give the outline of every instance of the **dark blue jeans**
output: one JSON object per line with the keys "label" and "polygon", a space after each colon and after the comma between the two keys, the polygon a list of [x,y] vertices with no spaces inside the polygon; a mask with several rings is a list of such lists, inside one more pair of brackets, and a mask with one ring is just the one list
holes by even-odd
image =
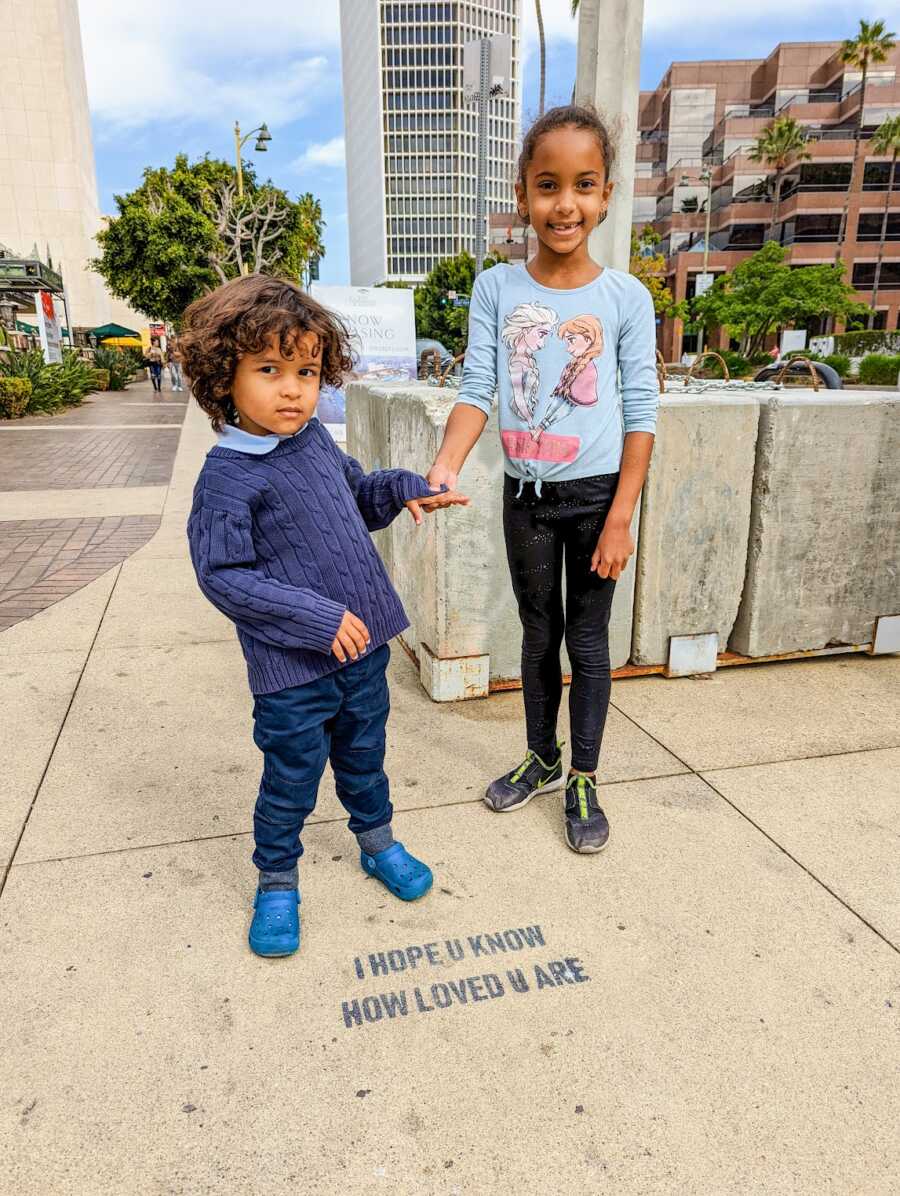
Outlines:
{"label": "dark blue jeans", "polygon": [[391,652],[385,644],[365,656],[318,680],[271,694],[257,696],[254,703],[254,741],[264,754],[263,773],[254,815],[255,850],[252,862],[263,872],[286,872],[294,867],[303,850],[299,837],[306,819],[315,807],[319,783],[327,761],[331,761],[338,796],[349,815],[349,829],[355,834],[389,824],[392,817],[388,780],[384,771],[385,727],[389,712],[389,692],[385,673]]}

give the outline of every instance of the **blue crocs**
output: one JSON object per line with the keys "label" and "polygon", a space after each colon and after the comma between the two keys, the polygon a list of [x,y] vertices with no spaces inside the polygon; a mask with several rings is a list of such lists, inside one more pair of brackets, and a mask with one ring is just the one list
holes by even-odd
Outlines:
{"label": "blue crocs", "polygon": [[254,901],[254,914],[249,933],[249,944],[254,953],[263,957],[275,957],[288,956],[296,952],[300,945],[299,893],[297,889],[264,891],[258,888]]}
{"label": "blue crocs", "polygon": [[429,867],[410,854],[401,843],[395,842],[389,848],[374,854],[361,852],[361,865],[364,871],[381,881],[393,895],[405,901],[412,901],[421,897],[431,889],[433,882],[433,876]]}

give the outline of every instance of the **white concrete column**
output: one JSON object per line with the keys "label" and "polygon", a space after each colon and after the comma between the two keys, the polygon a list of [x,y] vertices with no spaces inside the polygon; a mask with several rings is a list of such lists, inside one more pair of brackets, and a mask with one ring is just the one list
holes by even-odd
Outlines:
{"label": "white concrete column", "polygon": [[636,152],[643,11],[643,0],[580,0],[576,85],[576,102],[593,104],[608,126],[615,151],[613,174],[615,190],[607,219],[591,236],[590,253],[599,264],[627,271],[629,264]]}

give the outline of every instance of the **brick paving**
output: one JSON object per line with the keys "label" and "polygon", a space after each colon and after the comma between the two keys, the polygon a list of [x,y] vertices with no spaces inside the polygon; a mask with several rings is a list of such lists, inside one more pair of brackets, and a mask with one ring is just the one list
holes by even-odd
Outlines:
{"label": "brick paving", "polygon": [[[0,430],[16,430],[30,427],[47,429],[89,427],[101,425],[144,424],[157,424],[181,426],[186,410],[186,403],[167,399],[151,401],[138,391],[133,399],[127,390],[123,395],[97,397],[59,415],[49,416],[35,415],[7,423],[0,423]],[[184,397],[180,394],[175,397],[180,400]]]}
{"label": "brick paving", "polygon": [[7,521],[0,523],[0,631],[39,612],[103,574],[144,545],[159,528],[160,516],[111,516],[92,518]]}
{"label": "brick paving", "polygon": [[[57,415],[0,422],[0,491],[41,491],[168,485],[186,409],[186,394],[154,400],[148,383],[137,383],[122,394],[96,395],[82,406]],[[124,560],[151,538],[161,524],[159,515],[112,516],[0,521],[0,632],[64,598]],[[108,427],[120,424],[153,426]]]}
{"label": "brick paving", "polygon": [[180,424],[171,428],[127,429],[110,429],[69,428],[64,431],[0,431],[0,490],[43,490],[166,485],[169,480],[180,433]]}

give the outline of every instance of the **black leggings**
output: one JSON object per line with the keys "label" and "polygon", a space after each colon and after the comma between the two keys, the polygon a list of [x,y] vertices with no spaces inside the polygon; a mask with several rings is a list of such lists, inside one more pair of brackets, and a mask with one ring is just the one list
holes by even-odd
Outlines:
{"label": "black leggings", "polygon": [[[608,627],[615,582],[590,571],[591,559],[616,490],[618,473],[557,483],[543,483],[541,496],[537,498],[533,484],[527,482],[518,498],[519,480],[506,475],[504,491],[504,531],[511,577],[523,628],[522,675],[528,746],[546,762],[556,758],[556,724],[562,693],[560,650],[564,636],[573,671],[569,699],[572,746],[572,768],[592,773],[597,766],[611,692]],[[566,581],[565,615],[563,609],[562,574],[564,562]]]}

